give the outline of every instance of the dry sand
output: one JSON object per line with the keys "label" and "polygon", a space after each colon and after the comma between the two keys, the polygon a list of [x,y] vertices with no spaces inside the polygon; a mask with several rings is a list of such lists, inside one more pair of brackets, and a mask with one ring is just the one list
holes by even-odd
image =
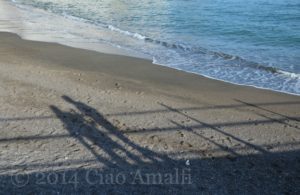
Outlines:
{"label": "dry sand", "polygon": [[[146,60],[122,56],[112,55],[72,48],[56,44],[26,41],[13,34],[0,32],[0,193],[41,193],[64,194],[79,193],[94,194],[102,192],[108,194],[235,194],[296,194],[300,192],[300,97],[249,87],[233,85],[218,81],[152,64]],[[178,177],[170,182],[169,178],[173,178]],[[111,179],[100,180],[107,177]]]}

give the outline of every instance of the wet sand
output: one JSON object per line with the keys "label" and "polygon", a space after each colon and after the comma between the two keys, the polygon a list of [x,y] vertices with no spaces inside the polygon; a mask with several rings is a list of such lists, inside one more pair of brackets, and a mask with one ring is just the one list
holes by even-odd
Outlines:
{"label": "wet sand", "polygon": [[[29,193],[96,193],[103,192],[114,194],[138,193],[149,193],[189,194],[197,192],[205,194],[295,194],[299,191],[300,157],[300,97],[296,96],[243,86],[234,85],[192,74],[156,65],[146,60],[123,56],[106,54],[49,43],[26,41],[13,34],[0,32],[0,191],[18,193],[25,191]],[[114,179],[101,181],[101,177],[112,175]],[[117,181],[118,174],[124,175],[124,182]],[[75,174],[77,183],[72,182]],[[174,179],[170,183],[169,176]],[[180,179],[175,179],[179,173]],[[186,176],[183,181],[181,175]]]}

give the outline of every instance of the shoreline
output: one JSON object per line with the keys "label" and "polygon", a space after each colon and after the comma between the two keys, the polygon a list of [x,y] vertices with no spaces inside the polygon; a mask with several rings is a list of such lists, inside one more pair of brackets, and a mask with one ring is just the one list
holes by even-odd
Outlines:
{"label": "shoreline", "polygon": [[[58,33],[58,36],[51,36],[48,31],[37,33],[36,36],[33,30],[27,27],[28,23],[24,22],[23,10],[22,6],[15,4],[10,1],[6,1],[0,0],[0,32],[6,32],[16,34],[25,40],[32,41],[44,42],[49,43],[55,43],[71,47],[95,51],[103,53],[128,56],[147,59],[146,55],[140,53],[115,46],[108,43],[101,42],[95,43],[91,42],[87,43],[76,42],[71,39],[61,39],[58,37],[63,35]],[[70,20],[61,16],[57,16],[56,20],[60,21]],[[45,10],[34,9],[40,14],[46,14]],[[78,21],[74,21],[76,25]],[[86,28],[89,28],[89,25],[87,25]],[[46,36],[41,35],[44,33]],[[4,28],[1,26],[3,24]]]}
{"label": "shoreline", "polygon": [[[0,32],[0,126],[2,130],[0,136],[0,189],[4,192],[49,192],[76,193],[85,192],[130,193],[135,192],[139,194],[151,191],[155,193],[170,192],[185,194],[196,192],[217,194],[266,193],[271,191],[281,193],[295,193],[300,190],[298,184],[300,140],[299,136],[300,124],[300,100],[298,96],[250,87],[231,84],[220,81],[154,64],[147,60],[130,57],[107,54],[65,46],[60,44],[24,40],[15,34]],[[157,173],[162,175],[189,168],[192,184],[186,185],[151,185],[132,185],[128,183],[121,185],[97,185],[84,179],[87,174],[93,179],[100,175],[123,173],[130,183],[130,173],[140,169],[142,173]],[[68,183],[38,183],[37,175],[42,175],[46,178],[50,175],[60,178],[64,173],[68,178],[77,173],[80,182],[78,186]],[[14,183],[12,179],[20,179],[22,175],[28,183]]]}
{"label": "shoreline", "polygon": [[[7,24],[3,23],[4,25],[8,25],[7,29],[17,34],[26,40],[39,41],[47,43],[56,43],[80,49],[85,49],[102,53],[121,55],[149,60],[156,65],[167,67],[181,71],[198,75],[211,79],[220,81],[236,85],[242,86],[255,87],[253,88],[268,90],[293,95],[300,96],[300,93],[297,93],[298,87],[297,80],[287,77],[285,79],[286,74],[292,75],[297,73],[292,73],[283,71],[278,69],[279,74],[285,74],[285,76],[282,76],[286,82],[290,83],[295,88],[289,88],[288,84],[285,89],[281,87],[277,89],[276,85],[270,86],[264,82],[259,82],[254,81],[255,84],[246,84],[249,83],[254,83],[252,82],[245,82],[240,79],[229,79],[221,76],[221,71],[223,71],[219,69],[220,75],[208,76],[211,74],[204,71],[197,72],[188,70],[191,68],[178,68],[154,62],[156,60],[151,60],[152,57],[127,48],[123,48],[119,46],[109,42],[105,43],[104,42],[92,43],[82,42],[81,38],[77,37],[81,41],[77,42],[71,39],[65,38],[55,38],[56,36],[51,36],[48,31],[37,33],[35,36],[35,32],[26,27],[28,24],[21,22],[22,18],[22,14],[18,16],[22,11],[16,16],[9,16],[11,12],[17,12],[17,9],[22,9],[15,5],[10,2],[0,1],[1,6],[4,5],[4,9],[1,10],[5,13],[7,8],[9,13],[1,14]],[[276,75],[268,75],[271,77],[275,76],[278,80],[272,80],[273,82],[277,82],[282,83],[281,76],[277,76],[277,72]],[[57,15],[55,21],[64,20],[64,19],[68,20],[71,18],[66,18],[62,16]],[[42,10],[37,9],[39,14],[45,14],[46,12]],[[90,28],[89,24],[84,24],[83,28],[91,29]],[[78,21],[74,20],[72,25],[79,25]],[[62,32],[58,32],[57,37],[63,36]],[[239,78],[238,74],[233,78]],[[9,27],[12,20],[12,25],[13,26]],[[254,75],[252,78],[258,79]],[[46,36],[41,35],[45,32]],[[253,70],[248,70],[251,72]],[[18,33],[15,32],[21,31]],[[68,27],[68,29],[72,27]],[[259,87],[264,86],[266,87]]]}
{"label": "shoreline", "polygon": [[153,63],[149,58],[135,55],[134,54],[130,55],[129,55],[125,49],[121,49],[119,52],[119,48],[114,47],[110,46],[107,45],[103,47],[107,48],[101,51],[100,51],[89,48],[85,48],[79,45],[75,46],[76,45],[70,45],[62,43],[54,42],[41,41],[37,40],[25,39],[16,33],[8,32],[1,32],[0,30],[0,33],[4,33],[13,34],[17,36],[21,39],[25,41],[36,42],[36,43],[55,44],[76,49],[99,53],[103,54],[112,55],[123,57],[134,58],[147,61],[147,63],[152,65],[153,66],[159,66],[165,68],[169,70],[174,70],[188,74],[197,76],[205,78],[210,80],[214,80],[219,82],[223,82],[230,85],[234,85],[242,87],[247,87],[254,88],[259,90],[263,90],[290,95],[295,96],[300,96],[300,94],[290,93],[272,89],[268,88],[259,87],[254,85],[248,85],[236,83],[204,75],[190,71],[188,71],[176,68],[172,68],[165,65]]}

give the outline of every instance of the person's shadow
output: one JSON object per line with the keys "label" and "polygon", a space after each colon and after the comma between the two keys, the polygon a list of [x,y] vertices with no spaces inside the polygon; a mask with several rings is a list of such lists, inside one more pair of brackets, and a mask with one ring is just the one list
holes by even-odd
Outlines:
{"label": "person's shadow", "polygon": [[[61,96],[67,102],[74,105],[78,112],[66,112],[61,110],[57,107],[52,105],[50,107],[57,117],[61,120],[71,136],[75,137],[79,142],[95,156],[99,162],[103,163],[108,168],[126,169],[129,167],[138,167],[150,165],[152,166],[159,165],[159,166],[163,163],[172,163],[172,160],[165,155],[156,153],[140,146],[134,143],[121,133],[117,128],[95,109],[81,102],[73,100],[73,99],[67,96]],[[130,147],[130,151],[126,149]]]}

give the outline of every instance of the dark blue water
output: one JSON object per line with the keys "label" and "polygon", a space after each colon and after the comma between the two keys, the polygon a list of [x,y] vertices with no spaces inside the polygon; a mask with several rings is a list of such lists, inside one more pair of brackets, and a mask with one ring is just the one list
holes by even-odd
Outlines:
{"label": "dark blue water", "polygon": [[103,0],[14,0],[17,4],[45,10],[54,14],[60,15],[70,19],[93,25],[101,32],[98,38],[81,32],[66,32],[82,36],[87,39],[93,39],[104,42],[108,42],[121,47],[144,53],[152,57],[155,63],[239,84],[249,85],[291,93],[300,94],[300,0],[253,0],[249,1],[233,0],[167,0],[163,1],[139,0],[117,0],[113,1]]}

